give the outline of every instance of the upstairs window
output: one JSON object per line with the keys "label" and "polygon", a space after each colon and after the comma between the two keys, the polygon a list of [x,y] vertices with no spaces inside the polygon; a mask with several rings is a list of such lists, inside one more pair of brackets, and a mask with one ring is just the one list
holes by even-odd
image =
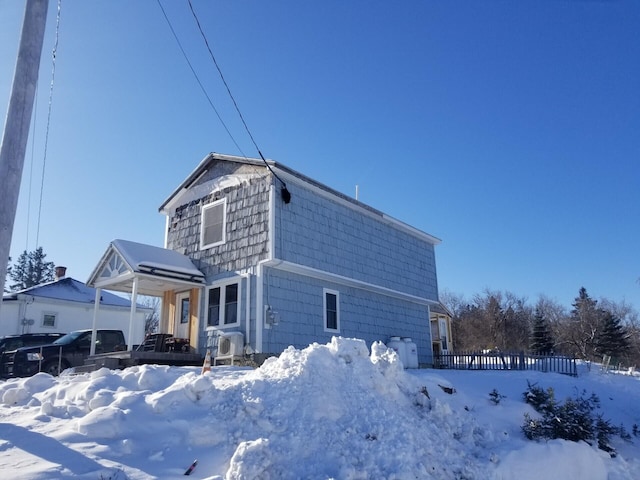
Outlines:
{"label": "upstairs window", "polygon": [[226,199],[224,198],[215,202],[202,206],[200,248],[204,249],[225,243],[226,219]]}
{"label": "upstairs window", "polygon": [[324,297],[323,304],[324,330],[330,332],[339,332],[340,328],[339,307],[339,293],[336,291],[325,289],[322,292]]}

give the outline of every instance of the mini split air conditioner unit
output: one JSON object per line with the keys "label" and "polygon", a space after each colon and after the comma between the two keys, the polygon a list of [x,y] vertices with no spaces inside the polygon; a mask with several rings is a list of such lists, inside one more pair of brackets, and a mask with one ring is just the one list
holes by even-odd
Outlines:
{"label": "mini split air conditioner unit", "polygon": [[239,356],[243,355],[244,343],[244,335],[240,332],[226,332],[220,334],[218,340],[218,347],[216,356],[217,358]]}

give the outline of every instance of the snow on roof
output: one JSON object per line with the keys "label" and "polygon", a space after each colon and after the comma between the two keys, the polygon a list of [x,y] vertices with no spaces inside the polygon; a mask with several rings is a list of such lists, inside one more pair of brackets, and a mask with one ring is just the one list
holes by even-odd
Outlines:
{"label": "snow on roof", "polygon": [[194,265],[188,257],[176,251],[163,248],[120,239],[116,239],[111,242],[127,263],[135,272],[140,272],[142,267],[152,268],[181,273],[200,278],[204,276]]}
{"label": "snow on roof", "polygon": [[163,206],[163,210],[170,210],[181,204],[185,204],[203,197],[214,192],[223,190],[229,187],[236,187],[242,185],[248,185],[251,179],[259,177],[259,174],[254,173],[252,174],[242,174],[224,175],[200,184],[194,185],[186,189],[182,189],[171,197]]}
{"label": "snow on roof", "polygon": [[[70,277],[66,277],[58,280],[28,288],[17,292],[13,292],[4,296],[3,299],[9,300],[13,300],[17,299],[19,294],[29,295],[35,297],[82,303],[93,304],[95,300],[95,289],[86,285],[83,283]],[[127,299],[103,290],[101,297],[101,305],[106,305],[124,307],[130,308],[131,302]]]}
{"label": "snow on roof", "polygon": [[[197,198],[202,192],[198,191],[196,195],[191,196],[187,191],[194,188],[195,183],[210,167],[213,162],[220,161],[232,162],[263,167],[265,163],[269,165],[269,170],[278,172],[278,177],[284,177],[297,183],[301,183],[314,189],[315,192],[326,195],[333,200],[337,200],[347,207],[372,216],[389,224],[396,228],[423,239],[434,245],[440,244],[441,240],[406,223],[390,216],[368,205],[338,191],[293,169],[273,160],[265,160],[221,154],[213,152],[205,157],[194,170],[162,204],[159,208],[160,212],[167,216],[176,203],[185,203],[185,199]],[[215,190],[216,186],[208,184],[206,186]],[[226,179],[226,183],[234,180]]]}

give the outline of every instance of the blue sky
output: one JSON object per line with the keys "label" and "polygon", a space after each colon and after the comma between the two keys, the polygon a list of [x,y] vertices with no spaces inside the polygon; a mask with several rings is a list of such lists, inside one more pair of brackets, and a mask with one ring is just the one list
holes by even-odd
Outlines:
{"label": "blue sky", "polygon": [[[640,2],[633,0],[476,0],[271,2],[191,0],[220,67],[263,154],[351,196],[358,185],[360,200],[443,240],[436,252],[440,288],[470,297],[487,289],[513,292],[534,302],[541,293],[569,307],[582,285],[593,296],[640,305]],[[164,221],[157,208],[208,152],[258,156],[237,116],[197,30],[186,1],[161,1],[198,75],[235,140],[231,140],[199,88],[155,0],[63,1],[39,237],[48,259],[67,266],[69,276],[85,281],[112,239],[120,238],[162,246]],[[29,143],[11,251],[14,258],[35,245],[57,1],[51,0],[41,69],[34,138]],[[24,7],[22,1],[0,0],[0,102],[4,124]]]}

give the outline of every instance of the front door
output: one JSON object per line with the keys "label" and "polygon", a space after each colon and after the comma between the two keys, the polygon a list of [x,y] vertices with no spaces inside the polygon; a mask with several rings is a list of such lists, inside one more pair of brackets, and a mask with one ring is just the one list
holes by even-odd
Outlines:
{"label": "front door", "polygon": [[176,304],[174,324],[174,337],[189,339],[190,302],[190,296],[189,292],[184,292],[176,295]]}

